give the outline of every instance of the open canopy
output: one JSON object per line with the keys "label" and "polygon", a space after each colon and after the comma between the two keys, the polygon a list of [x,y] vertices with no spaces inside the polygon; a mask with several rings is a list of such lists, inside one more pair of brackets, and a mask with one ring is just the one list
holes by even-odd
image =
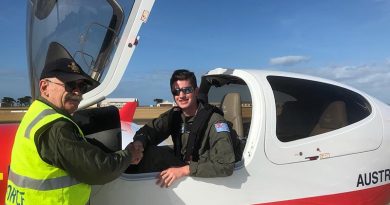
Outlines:
{"label": "open canopy", "polygon": [[[49,46],[52,42],[57,42],[65,48],[85,73],[95,80],[100,82],[104,86],[99,86],[99,91],[84,98],[84,105],[87,106],[105,98],[116,86],[120,80],[134,50],[138,32],[141,24],[147,20],[145,14],[149,14],[153,1],[149,0],[59,0],[33,0],[28,2],[27,29],[27,43],[28,61],[31,84],[31,91],[34,99],[39,95],[39,89],[38,84],[40,75],[45,64]],[[129,49],[128,53],[121,59],[124,49]],[[106,77],[111,81],[115,82],[104,82]],[[119,72],[114,70],[123,70]]]}

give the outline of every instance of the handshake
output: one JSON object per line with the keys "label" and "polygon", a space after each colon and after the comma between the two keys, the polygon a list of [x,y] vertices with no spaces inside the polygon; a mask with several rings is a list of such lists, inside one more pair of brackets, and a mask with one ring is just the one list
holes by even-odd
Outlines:
{"label": "handshake", "polygon": [[126,148],[130,153],[131,155],[131,164],[135,165],[139,163],[142,159],[143,157],[143,153],[144,149],[143,144],[141,141],[136,141],[129,143]]}

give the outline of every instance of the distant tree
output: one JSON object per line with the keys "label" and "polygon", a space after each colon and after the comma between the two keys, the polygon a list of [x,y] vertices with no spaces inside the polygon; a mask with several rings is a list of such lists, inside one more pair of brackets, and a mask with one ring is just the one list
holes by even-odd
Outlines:
{"label": "distant tree", "polygon": [[16,102],[17,104],[17,106],[23,106],[23,98],[18,98]]}
{"label": "distant tree", "polygon": [[153,100],[156,104],[156,105],[163,102],[163,99],[157,98]]}
{"label": "distant tree", "polygon": [[2,107],[13,107],[16,101],[12,98],[10,97],[3,97],[2,101],[1,99]]}
{"label": "distant tree", "polygon": [[18,98],[17,102],[19,105],[20,106],[30,106],[31,104],[32,97],[30,96],[24,96],[26,97]]}
{"label": "distant tree", "polygon": [[26,96],[24,97],[25,101],[24,101],[26,106],[30,106],[32,102],[32,97],[30,96]]}

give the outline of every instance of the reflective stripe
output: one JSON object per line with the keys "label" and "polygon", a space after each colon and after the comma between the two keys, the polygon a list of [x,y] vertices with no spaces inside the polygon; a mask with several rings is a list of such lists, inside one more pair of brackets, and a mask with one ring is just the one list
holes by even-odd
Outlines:
{"label": "reflective stripe", "polygon": [[32,128],[43,118],[48,115],[55,114],[56,114],[56,111],[52,109],[45,109],[47,110],[43,110],[29,125],[26,129],[25,133],[25,137],[28,138],[30,138],[30,133]]}
{"label": "reflective stripe", "polygon": [[69,187],[80,183],[75,178],[68,176],[63,176],[55,178],[42,180],[34,179],[24,176],[19,175],[15,173],[10,169],[9,172],[9,177],[8,179],[16,185],[23,188],[27,188],[44,191],[45,190],[52,190],[56,189]]}

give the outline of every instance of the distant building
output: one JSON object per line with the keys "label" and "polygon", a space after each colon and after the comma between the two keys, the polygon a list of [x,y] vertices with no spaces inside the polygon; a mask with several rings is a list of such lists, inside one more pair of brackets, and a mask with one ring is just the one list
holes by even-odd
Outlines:
{"label": "distant building", "polygon": [[174,102],[164,101],[160,103],[157,103],[156,107],[171,107],[176,106],[176,103]]}
{"label": "distant building", "polygon": [[111,106],[111,105],[115,106],[120,109],[121,108],[128,102],[138,102],[138,99],[136,98],[106,98],[106,99],[100,102],[99,105],[101,107]]}

